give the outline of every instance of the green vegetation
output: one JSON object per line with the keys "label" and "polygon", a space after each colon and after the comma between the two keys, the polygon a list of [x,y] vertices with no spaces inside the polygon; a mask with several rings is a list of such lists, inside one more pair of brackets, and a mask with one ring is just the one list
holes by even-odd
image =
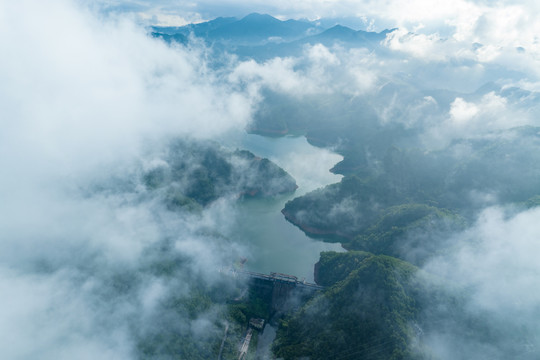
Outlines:
{"label": "green vegetation", "polygon": [[[247,288],[247,284],[241,281],[237,282],[224,276],[223,280],[210,287],[201,287],[202,281],[190,284],[190,293],[172,293],[159,304],[151,320],[153,324],[150,329],[139,335],[137,347],[139,359],[150,359],[173,358],[196,360],[201,359],[211,359],[217,358],[227,327],[227,335],[223,349],[222,358],[226,360],[238,358],[239,345],[245,335],[250,318],[258,318],[269,319],[269,302],[272,297],[251,287]],[[257,333],[254,332],[250,349],[255,350],[257,341]],[[250,289],[241,300],[234,300],[247,289]]]}
{"label": "green vegetation", "polygon": [[[217,334],[218,324],[207,323],[203,316],[209,313],[214,305],[212,300],[205,290],[198,289],[193,291],[187,296],[174,296],[170,298],[165,302],[160,310],[167,314],[168,319],[161,319],[162,323],[158,326],[149,334],[144,334],[143,338],[139,341],[138,348],[139,353],[142,358],[157,358],[160,356],[175,354],[180,358],[185,359],[205,359],[209,358],[216,353],[216,341],[207,341],[213,339]],[[195,323],[199,319],[201,329],[195,329],[190,326],[191,323]],[[163,326],[164,322],[168,326]]]}
{"label": "green vegetation", "polygon": [[[403,150],[393,146],[388,147],[384,153],[378,150],[371,152],[371,160],[362,167],[347,175],[340,182],[297,198],[287,203],[283,211],[287,219],[301,228],[309,235],[342,242],[347,249],[361,250],[405,258],[399,249],[417,249],[425,253],[417,261],[421,263],[423,259],[440,250],[436,241],[440,235],[465,228],[467,223],[474,219],[477,210],[496,200],[502,204],[518,203],[533,207],[540,192],[540,186],[537,180],[540,176],[540,153],[526,150],[540,146],[539,129],[526,127],[513,129],[495,134],[489,139],[455,141],[446,150],[428,152],[413,149]],[[531,166],[523,167],[523,161]],[[427,233],[432,239],[425,239]]]}
{"label": "green vegetation", "polygon": [[220,197],[232,195],[243,196],[271,196],[294,191],[297,187],[294,179],[282,169],[267,159],[260,158],[245,150],[228,151],[213,143],[176,140],[171,143],[161,164],[143,173],[143,182],[148,190],[163,193],[165,205],[171,210],[175,211],[184,210],[192,212],[200,210]]}
{"label": "green vegetation", "polygon": [[341,281],[348,277],[351,272],[359,267],[360,264],[367,258],[373,257],[373,254],[360,251],[350,251],[345,253],[329,252],[323,252],[321,253],[319,262],[315,265],[315,281],[319,284],[323,286],[329,287],[340,281]]}
{"label": "green vegetation", "polygon": [[326,253],[322,254],[319,270],[319,276],[325,284],[332,285],[323,295],[308,303],[297,314],[282,321],[274,347],[276,355],[285,359],[295,359],[306,356],[312,359],[347,358],[378,359],[407,359],[415,357],[409,346],[416,333],[410,326],[418,312],[416,301],[419,285],[415,276],[417,269],[408,263],[386,256],[376,256],[365,253],[352,252],[348,254]]}
{"label": "green vegetation", "polygon": [[[471,350],[461,344],[474,343],[485,351],[485,359],[510,353],[513,358],[534,358],[538,353],[527,344],[535,343],[535,328],[522,326],[509,329],[503,314],[492,314],[468,308],[473,300],[469,289],[457,289],[453,285],[420,272],[412,265],[421,266],[427,261],[452,249],[452,234],[462,231],[475,221],[479,211],[493,204],[514,205],[519,209],[537,207],[540,203],[540,128],[524,127],[495,131],[484,136],[467,139],[457,139],[434,150],[419,148],[424,129],[394,124],[382,124],[364,100],[350,99],[345,106],[345,96],[333,95],[316,104],[314,96],[288,100],[271,93],[266,95],[267,102],[256,120],[257,129],[270,128],[273,120],[282,130],[305,134],[311,144],[333,148],[345,157],[331,171],[345,175],[341,181],[289,201],[282,211],[286,218],[309,235],[328,241],[340,241],[349,252],[343,254],[323,253],[316,267],[316,282],[329,287],[323,295],[311,301],[296,313],[282,320],[274,348],[275,354],[286,359],[308,358],[313,359],[414,359],[433,358],[430,341],[423,334],[439,334],[457,348],[451,352],[470,359]],[[278,103],[279,112],[271,112],[273,102]],[[390,87],[381,92],[396,93]],[[279,122],[270,116],[278,114]]]}
{"label": "green vegetation", "polygon": [[[467,221],[461,216],[448,210],[438,208],[422,204],[404,204],[386,208],[379,215],[375,223],[349,242],[344,243],[345,248],[358,249],[377,254],[384,254],[403,258],[403,246],[414,249],[421,249],[425,252],[413,258],[409,256],[408,260],[419,263],[440,250],[437,241],[438,237],[448,233],[465,229]],[[426,239],[426,233],[431,238]]]}
{"label": "green vegetation", "polygon": [[274,354],[287,360],[308,357],[312,359],[365,359],[369,360],[404,359],[433,359],[432,351],[433,341],[427,334],[443,334],[454,331],[452,342],[459,348],[452,350],[462,358],[468,358],[471,354],[464,344],[472,342],[483,345],[494,354],[514,354],[516,358],[532,359],[538,354],[523,344],[533,343],[537,335],[535,329],[518,324],[510,328],[503,314],[494,314],[470,308],[470,290],[461,288],[424,272],[409,263],[392,257],[357,251],[350,251],[346,253],[323,252],[317,267],[317,281],[328,287],[323,294],[305,304],[299,311],[281,320],[274,346]]}
{"label": "green vegetation", "polygon": [[[174,241],[164,240],[145,249],[145,258],[149,260],[143,266],[142,272],[168,283],[168,288],[173,289],[156,304],[148,322],[137,335],[137,354],[140,359],[156,359],[173,358],[194,360],[217,358],[227,328],[227,336],[223,346],[222,359],[238,359],[238,346],[244,336],[250,319],[255,318],[269,319],[271,295],[247,286],[246,282],[224,275],[219,279],[210,283],[200,274],[193,272],[189,262],[194,260],[174,250]],[[142,181],[148,195],[157,197],[168,210],[196,214],[221,197],[268,197],[296,190],[295,180],[282,169],[267,159],[260,158],[245,150],[230,151],[210,142],[175,140],[170,142],[156,164],[142,174]],[[115,289],[122,292],[132,288],[137,284],[122,274],[111,279]],[[200,229],[203,235],[226,241],[215,229]],[[253,334],[248,358],[252,357],[257,341],[257,334]]]}
{"label": "green vegetation", "polygon": [[[309,234],[330,241],[340,241],[349,251],[345,253],[323,252],[316,268],[316,281],[328,288],[322,294],[310,300],[299,309],[281,317],[273,350],[276,356],[288,359],[307,357],[311,359],[432,359],[432,339],[425,335],[451,332],[456,345],[472,340],[479,344],[489,344],[493,351],[528,356],[526,344],[532,342],[534,330],[526,327],[507,329],[504,317],[470,309],[471,289],[462,289],[422,272],[416,267],[452,247],[450,234],[465,229],[473,220],[477,210],[490,204],[490,199],[524,208],[537,207],[539,202],[540,153],[526,150],[540,146],[539,130],[534,128],[518,128],[494,134],[487,138],[455,141],[442,150],[430,151],[408,147],[406,139],[414,136],[414,130],[405,130],[397,126],[383,129],[374,124],[368,112],[362,125],[353,122],[350,113],[337,113],[336,127],[330,129],[321,121],[308,122],[309,114],[297,113],[300,117],[275,124],[277,130],[304,132],[313,144],[338,146],[345,159],[332,170],[345,175],[341,181],[288,202],[283,210],[285,217]],[[166,165],[149,170],[143,177],[147,189],[162,195],[168,208],[175,211],[199,212],[221,196],[269,196],[293,190],[296,186],[287,173],[270,162],[245,151],[227,152],[213,144],[195,144],[180,142],[173,144],[164,159]],[[243,288],[234,287],[227,295],[215,289],[194,289],[189,295],[173,296],[162,304],[167,313],[178,313],[178,319],[189,319],[190,324],[204,324],[201,329],[185,328],[173,322],[141,337],[139,349],[142,358],[157,358],[168,353],[190,360],[216,357],[223,336],[225,324],[229,324],[229,335],[224,346],[223,359],[233,359],[250,317],[270,318],[269,294],[251,289],[242,297]],[[175,262],[164,257],[155,271],[175,275]],[[467,359],[468,349],[453,351]],[[327,100],[339,104],[339,98]],[[284,103],[284,114],[290,104]],[[519,166],[525,160],[530,166]]]}

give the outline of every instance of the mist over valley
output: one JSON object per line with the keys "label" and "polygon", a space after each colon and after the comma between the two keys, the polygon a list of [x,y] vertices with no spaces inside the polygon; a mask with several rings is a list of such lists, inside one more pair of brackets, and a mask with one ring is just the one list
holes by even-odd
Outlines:
{"label": "mist over valley", "polygon": [[540,226],[540,81],[539,9],[538,4],[460,0],[451,6],[443,2],[416,1],[410,4],[311,0],[289,3],[195,1],[191,4],[124,0],[26,0],[16,2],[0,1],[0,151],[0,290],[0,357],[7,359],[466,359],[537,359],[540,355],[540,294],[538,290]]}

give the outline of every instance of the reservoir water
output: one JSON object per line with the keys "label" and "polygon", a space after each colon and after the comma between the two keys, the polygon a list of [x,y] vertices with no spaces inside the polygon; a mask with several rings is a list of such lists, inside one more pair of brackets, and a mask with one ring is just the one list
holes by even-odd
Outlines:
{"label": "reservoir water", "polygon": [[313,190],[340,181],[341,176],[330,173],[329,169],[342,159],[341,156],[328,150],[315,147],[309,144],[304,137],[290,137],[272,138],[243,133],[228,138],[227,145],[249,150],[259,156],[268,158],[284,169],[295,178],[298,188],[294,193],[268,199],[245,199],[236,204],[237,221],[229,230],[228,236],[245,247],[247,261],[244,267],[248,270],[265,273],[278,272],[293,275],[311,282],[313,281],[313,266],[318,260],[321,251],[344,251],[338,243],[327,243],[307,237],[300,229],[286,221],[281,211],[287,201]]}

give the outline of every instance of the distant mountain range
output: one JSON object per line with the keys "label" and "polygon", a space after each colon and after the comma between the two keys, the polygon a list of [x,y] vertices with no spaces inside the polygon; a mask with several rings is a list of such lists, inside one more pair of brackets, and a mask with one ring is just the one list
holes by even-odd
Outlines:
{"label": "distant mountain range", "polygon": [[178,27],[161,27],[155,26],[151,28],[152,35],[161,38],[166,41],[187,44],[190,36],[198,37],[215,46],[222,46],[228,51],[243,57],[249,57],[257,59],[264,59],[275,56],[295,55],[301,51],[302,45],[321,43],[328,46],[338,43],[345,44],[349,46],[375,47],[393,30],[385,30],[379,33],[363,31],[357,31],[345,26],[338,25],[328,28],[323,27],[319,23],[305,20],[289,20],[283,21],[266,14],[252,13],[240,19],[229,17],[220,17],[210,21]]}

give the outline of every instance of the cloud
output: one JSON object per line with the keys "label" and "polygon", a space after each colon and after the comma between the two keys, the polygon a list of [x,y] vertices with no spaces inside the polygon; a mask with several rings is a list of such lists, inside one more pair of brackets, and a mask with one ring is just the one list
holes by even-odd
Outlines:
{"label": "cloud", "polygon": [[457,124],[462,124],[470,121],[473,117],[477,115],[479,110],[477,106],[473,104],[468,103],[461,98],[457,98],[451,103],[450,116],[452,121]]}
{"label": "cloud", "polygon": [[424,130],[423,140],[425,144],[439,148],[449,145],[452,140],[461,139],[477,139],[482,137],[487,138],[491,137],[499,131],[526,125],[538,125],[537,121],[529,112],[528,106],[523,106],[518,102],[511,101],[506,97],[492,91],[475,100],[469,101],[457,96],[450,104],[448,114],[441,120],[428,125]]}
{"label": "cloud", "polygon": [[[536,256],[540,246],[538,239],[540,234],[536,221],[540,213],[538,208],[518,212],[514,209],[494,207],[484,210],[471,228],[460,234],[455,235],[452,240],[453,248],[449,253],[431,260],[424,269],[437,275],[456,288],[467,289],[464,306],[465,313],[452,315],[454,319],[465,317],[478,316],[488,320],[483,334],[476,334],[468,338],[462,336],[463,328],[449,320],[430,319],[439,323],[433,333],[427,335],[435,353],[445,359],[483,354],[493,359],[501,359],[519,355],[527,358],[534,354],[539,346],[537,336],[539,329],[536,321],[540,296],[536,283],[540,268]],[[456,340],[464,346],[455,349]],[[496,343],[488,336],[499,336]]]}
{"label": "cloud", "polygon": [[259,64],[253,60],[246,61],[238,65],[230,76],[230,81],[237,84],[247,86],[250,93],[257,94],[263,86],[276,91],[299,95],[316,91],[317,90],[316,83],[304,77],[302,73],[294,70],[297,65],[297,59],[291,58],[281,58],[277,57],[263,64]]}
{"label": "cloud", "polygon": [[202,18],[209,19],[220,16],[243,16],[251,12],[259,12],[287,18],[307,18],[311,19],[356,16],[366,24],[376,25],[379,31],[386,27],[408,27],[416,29],[422,28],[428,32],[437,27],[447,32],[449,36],[461,41],[476,34],[499,40],[505,39],[513,41],[519,38],[528,38],[537,26],[534,18],[540,11],[538,4],[534,1],[522,1],[518,4],[508,1],[481,1],[461,0],[450,3],[440,0],[431,1],[425,0],[416,0],[405,3],[395,0],[383,2],[370,0],[357,1],[347,0],[332,1],[322,0],[303,0],[292,3],[280,0],[271,3],[260,1],[229,0],[225,1],[205,0],[172,5],[167,1],[138,1],[126,0],[122,1],[101,0],[90,3],[97,3],[107,9],[142,12],[146,9],[150,13],[156,13],[160,11],[165,14],[202,14]]}
{"label": "cloud", "polygon": [[[1,51],[12,55],[3,60],[0,76],[4,79],[1,90],[3,114],[10,128],[9,139],[4,131],[3,142],[32,143],[34,150],[38,145],[42,154],[61,161],[84,152],[89,161],[99,162],[108,154],[122,152],[132,153],[142,133],[158,136],[172,131],[199,137],[207,137],[235,127],[242,128],[250,118],[250,100],[226,86],[217,85],[219,79],[208,71],[206,64],[198,50],[172,49],[147,37],[143,30],[122,19],[103,22],[68,2],[58,0],[46,5],[29,1],[5,6],[6,21],[2,21]],[[69,152],[63,151],[63,147],[70,148]]]}
{"label": "cloud", "polygon": [[516,311],[534,308],[538,302],[540,293],[534,290],[536,275],[540,269],[535,255],[540,245],[537,240],[539,230],[534,221],[540,213],[540,209],[536,208],[516,213],[494,206],[483,211],[474,225],[462,234],[457,235],[455,240],[459,246],[448,256],[436,258],[429,263],[426,267],[431,273],[444,275],[445,278],[450,278],[458,283],[470,285],[473,290],[474,305],[491,311],[506,307],[512,308]]}
{"label": "cloud", "polygon": [[[227,232],[235,215],[230,198],[217,201],[197,215],[188,216],[170,212],[139,182],[142,171],[166,165],[156,144],[179,135],[205,140],[246,126],[263,97],[264,88],[299,99],[310,96],[325,101],[330,93],[343,96],[345,105],[364,99],[374,107],[382,125],[399,122],[420,130],[436,144],[446,144],[456,138],[481,136],[491,131],[534,122],[534,117],[524,109],[528,106],[497,90],[474,96],[453,93],[445,100],[430,90],[435,87],[465,91],[476,88],[488,79],[538,90],[538,6],[532,4],[429,1],[399,2],[310,1],[280,2],[205,1],[170,5],[170,2],[112,1],[26,0],[0,3],[0,53],[9,55],[0,58],[0,166],[4,175],[0,179],[0,245],[0,287],[6,295],[0,304],[1,355],[7,358],[131,358],[134,344],[130,321],[151,333],[145,325],[167,317],[160,308],[163,300],[189,294],[192,274],[211,285],[215,279],[215,265],[228,261],[244,249],[214,233],[216,228]],[[196,43],[190,47],[170,47],[152,38],[126,14],[154,23],[180,25],[188,21],[252,11],[268,12],[286,17],[357,16],[375,28],[404,25],[389,35],[381,52],[317,45],[304,47],[301,57],[275,58],[263,63],[228,58],[224,69],[213,71],[211,50]],[[527,276],[513,284],[508,276],[522,270],[528,274],[538,272],[529,255],[535,252],[534,210],[509,217],[494,209],[487,211],[470,232],[459,235],[467,239],[481,239],[473,246],[466,243],[450,258],[437,260],[443,271],[454,265],[476,290],[470,305],[490,311],[504,309],[530,316],[537,293],[524,294],[534,278]],[[195,334],[210,328],[219,309],[209,309],[192,323],[176,313],[175,321]],[[164,258],[177,266],[174,281],[147,270]],[[330,216],[342,217],[350,214],[355,202],[348,199],[330,208]],[[322,121],[333,122],[336,112],[352,122],[361,120],[357,113],[349,115],[346,109],[330,108]],[[518,299],[495,287],[497,270],[509,266],[509,274],[498,274],[504,285],[524,297]],[[306,163],[304,156],[292,155],[288,163]],[[515,253],[515,258],[503,259],[506,252]],[[522,313],[515,304],[519,299],[524,305]],[[505,246],[503,238],[518,239]],[[475,277],[465,274],[477,268]],[[501,75],[500,67],[510,69]]]}
{"label": "cloud", "polygon": [[440,60],[444,59],[444,55],[435,51],[436,42],[441,41],[440,37],[436,34],[425,35],[421,34],[419,35],[411,34],[405,29],[400,29],[392,32],[385,40],[385,45],[394,50],[403,51],[407,52],[417,57],[426,58],[433,60]]}
{"label": "cloud", "polygon": [[383,63],[379,58],[364,48],[347,49],[337,46],[330,48],[321,44],[309,45],[303,46],[301,55],[294,57],[276,57],[262,63],[251,60],[239,63],[229,75],[229,81],[240,87],[246,88],[253,97],[261,100],[260,95],[264,89],[294,97],[299,100],[307,96],[335,94],[345,94],[349,96],[361,96],[373,91],[379,83],[379,77]]}
{"label": "cloud", "polygon": [[[531,82],[538,82],[540,49],[537,35],[540,31],[537,19],[540,13],[540,7],[533,1],[524,1],[519,3],[463,0],[453,2],[418,0],[405,3],[395,0],[384,2],[367,0],[359,1],[335,1],[305,0],[293,3],[280,1],[269,3],[260,1],[250,2],[235,0],[220,2],[209,0],[172,5],[168,2],[157,1],[117,1],[103,0],[91,3],[119,12],[129,12],[148,13],[145,17],[150,18],[161,12],[163,17],[178,16],[183,18],[210,19],[220,16],[243,16],[251,12],[269,13],[280,18],[303,18],[316,19],[334,17],[348,21],[355,16],[360,24],[364,24],[372,30],[380,31],[386,28],[400,27],[384,43],[388,48],[398,53],[396,57],[409,56],[408,61],[419,61],[423,64],[444,62],[450,64],[449,68],[444,69],[448,74],[449,87],[454,88],[468,79],[479,79],[488,71],[499,71],[503,66],[506,79],[518,76]],[[483,66],[471,66],[479,63]],[[475,90],[470,87],[465,91]]]}
{"label": "cloud", "polygon": [[2,323],[0,330],[2,350],[2,357],[13,358],[70,359],[75,358],[92,359],[97,356],[104,359],[132,358],[132,345],[123,328],[116,323],[123,313],[131,311],[131,306],[126,303],[112,303],[106,308],[99,306],[97,312],[94,304],[88,300],[95,298],[94,290],[97,284],[91,279],[84,279],[80,286],[75,286],[75,276],[62,272],[50,275],[25,275],[1,268],[0,273],[0,287],[4,295],[0,303],[0,316]]}
{"label": "cloud", "polygon": [[[55,0],[45,3],[35,0],[0,3],[0,53],[10,55],[0,58],[0,166],[4,175],[0,180],[0,243],[3,250],[0,256],[0,287],[4,295],[0,303],[1,358],[82,359],[133,359],[138,335],[156,321],[163,299],[186,297],[194,283],[191,274],[204,283],[211,284],[218,278],[215,267],[234,259],[240,248],[211,231],[231,223],[235,215],[229,200],[224,199],[195,216],[184,216],[166,210],[158,196],[149,193],[140,181],[145,164],[159,158],[156,144],[176,136],[207,139],[231,130],[242,130],[250,119],[255,99],[243,91],[236,91],[226,78],[211,70],[205,58],[209,50],[202,47],[174,48],[150,37],[129,19],[115,16],[104,17],[73,1]],[[217,316],[215,308],[192,325],[187,317],[177,316],[178,322],[199,331]],[[153,270],[166,257],[177,273],[173,284],[162,274]],[[163,248],[169,249],[164,255],[158,252]]]}

